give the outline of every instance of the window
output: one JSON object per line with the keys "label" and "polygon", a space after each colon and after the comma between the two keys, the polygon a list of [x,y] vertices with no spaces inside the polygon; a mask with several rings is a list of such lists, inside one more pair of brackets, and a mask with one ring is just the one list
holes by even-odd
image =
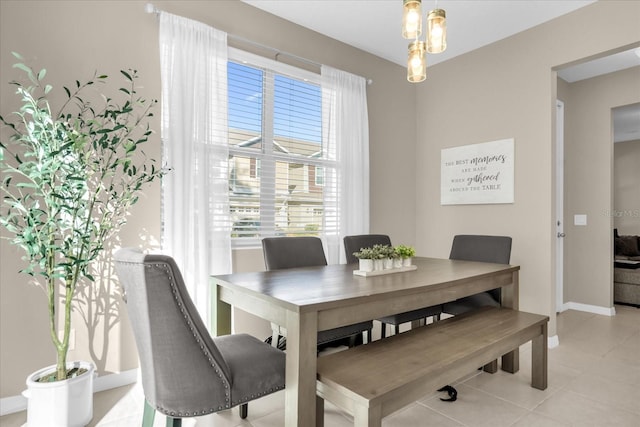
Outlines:
{"label": "window", "polygon": [[322,93],[318,75],[230,48],[228,67],[228,91],[229,195],[233,243],[236,247],[256,244],[260,238],[270,236],[320,235],[337,232],[336,208],[327,209],[327,178],[336,176],[337,161],[330,158],[322,142]]}

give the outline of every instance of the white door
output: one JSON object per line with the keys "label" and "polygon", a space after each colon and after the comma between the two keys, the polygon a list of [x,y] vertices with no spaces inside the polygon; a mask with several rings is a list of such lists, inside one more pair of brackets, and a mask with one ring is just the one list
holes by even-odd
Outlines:
{"label": "white door", "polygon": [[556,163],[555,167],[556,179],[556,272],[556,312],[563,312],[563,278],[564,262],[563,257],[564,225],[563,211],[564,183],[564,103],[558,99],[556,102]]}

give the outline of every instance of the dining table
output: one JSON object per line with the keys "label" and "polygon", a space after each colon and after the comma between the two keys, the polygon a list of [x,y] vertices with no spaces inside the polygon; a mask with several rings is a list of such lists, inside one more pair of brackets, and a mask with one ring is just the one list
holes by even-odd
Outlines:
{"label": "dining table", "polygon": [[[518,280],[520,266],[424,257],[417,257],[413,259],[415,269],[406,271],[402,269],[383,274],[365,276],[354,273],[359,264],[340,264],[269,271],[236,273],[211,276],[213,312],[211,323],[212,332],[218,336],[231,333],[231,308],[236,307],[285,328],[287,332],[286,353],[285,427],[314,427],[316,422],[317,331],[325,330],[444,303],[491,289],[501,288],[501,306],[518,310]],[[502,356],[502,369],[512,373],[519,369],[518,351],[515,350]],[[382,371],[370,375],[385,375]]]}

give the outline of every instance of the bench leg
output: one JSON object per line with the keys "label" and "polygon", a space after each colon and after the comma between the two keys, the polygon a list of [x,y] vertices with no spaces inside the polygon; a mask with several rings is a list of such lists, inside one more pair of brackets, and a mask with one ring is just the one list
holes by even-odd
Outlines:
{"label": "bench leg", "polygon": [[497,359],[483,366],[484,373],[485,372],[493,374],[497,372],[498,368],[498,363]]}
{"label": "bench leg", "polygon": [[541,335],[532,340],[532,370],[531,374],[532,378],[532,387],[537,389],[544,390],[547,388],[548,352],[547,347],[548,334],[547,329],[547,323],[544,323],[541,327],[542,331]]}
{"label": "bench leg", "polygon": [[316,427],[324,427],[324,399],[316,395]]}
{"label": "bench leg", "polygon": [[354,427],[381,427],[382,423],[382,415],[381,406],[377,406],[367,407],[359,405],[354,405]]}
{"label": "bench leg", "polygon": [[502,356],[502,364],[501,366],[502,370],[510,373],[514,373],[518,372],[519,368],[519,347],[514,350]]}

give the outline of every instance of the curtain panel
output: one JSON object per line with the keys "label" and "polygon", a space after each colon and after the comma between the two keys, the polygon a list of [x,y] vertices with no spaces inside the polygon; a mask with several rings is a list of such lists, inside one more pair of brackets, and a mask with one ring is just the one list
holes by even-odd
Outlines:
{"label": "curtain panel", "polygon": [[[326,209],[337,209],[340,223],[338,235],[327,235],[325,241],[328,263],[333,264],[346,261],[342,240],[343,236],[369,233],[369,130],[365,78],[324,65],[321,67],[323,106],[323,144],[330,158],[335,158],[339,165],[334,187],[325,189]],[[330,201],[336,200],[332,208]]]}
{"label": "curtain panel", "polygon": [[162,207],[163,217],[163,251],[172,256],[180,267],[192,298],[203,319],[209,319],[211,314],[209,282],[210,274],[229,274],[232,270],[228,191],[227,100],[227,34],[202,23],[161,11],[160,16],[160,50],[162,93],[162,124],[163,158],[171,170],[163,179]]}

